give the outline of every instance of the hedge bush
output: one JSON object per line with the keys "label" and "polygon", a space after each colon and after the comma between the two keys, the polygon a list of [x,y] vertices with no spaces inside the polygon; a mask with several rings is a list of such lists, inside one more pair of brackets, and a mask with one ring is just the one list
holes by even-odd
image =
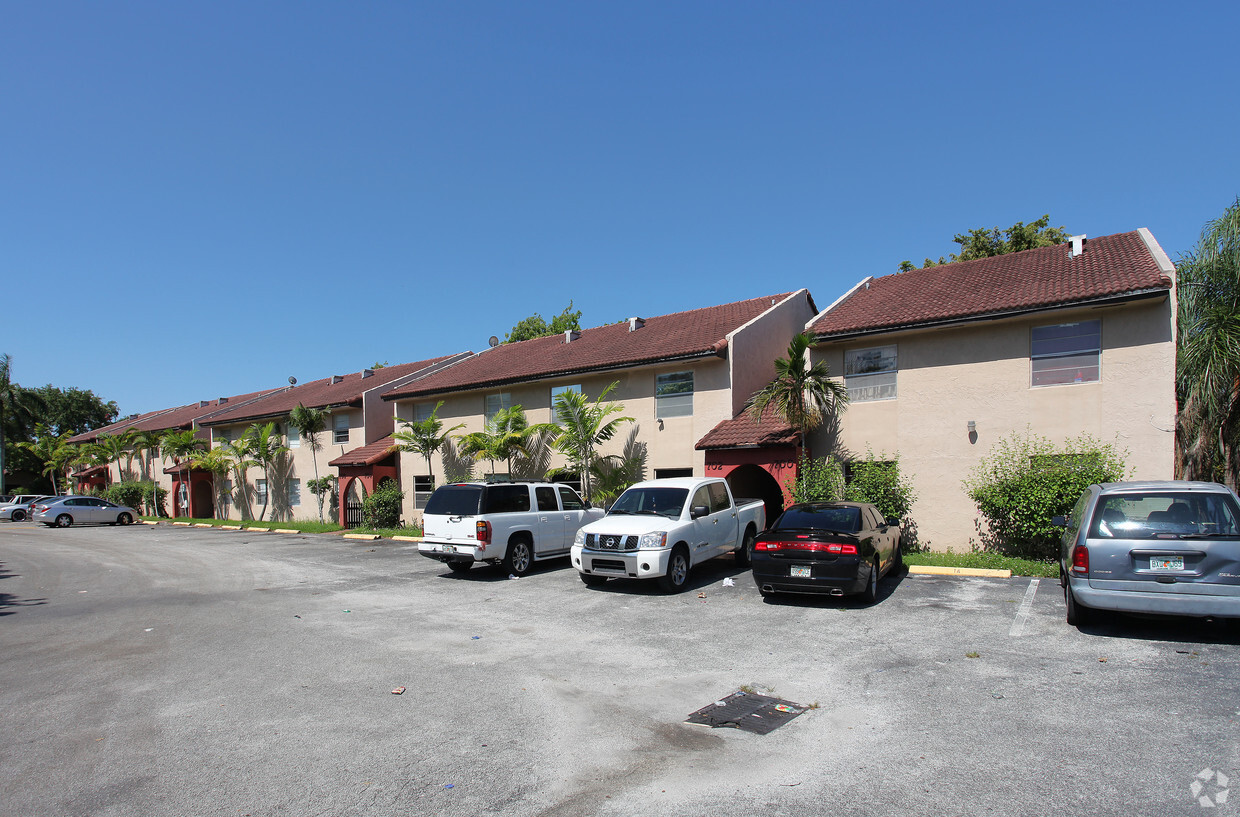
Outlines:
{"label": "hedge bush", "polygon": [[365,527],[373,529],[394,528],[399,527],[405,493],[394,480],[385,480],[363,501],[363,516]]}
{"label": "hedge bush", "polygon": [[866,459],[855,461],[851,464],[851,474],[844,493],[846,500],[870,503],[876,506],[885,519],[905,519],[916,498],[916,494],[911,482],[901,475],[898,455],[890,460],[877,459],[872,451],[867,451]]}
{"label": "hedge bush", "polygon": [[1050,523],[1054,516],[1067,515],[1089,484],[1124,480],[1127,470],[1127,451],[1122,452],[1087,435],[1070,440],[1061,447],[1027,430],[999,441],[990,455],[981,461],[964,484],[981,515],[977,523],[983,549],[1019,558],[1050,560],[1057,558],[1061,530]]}
{"label": "hedge bush", "polygon": [[845,484],[842,465],[832,456],[811,459],[802,459],[799,464],[796,477],[786,485],[794,502],[829,501],[839,500],[843,497]]}

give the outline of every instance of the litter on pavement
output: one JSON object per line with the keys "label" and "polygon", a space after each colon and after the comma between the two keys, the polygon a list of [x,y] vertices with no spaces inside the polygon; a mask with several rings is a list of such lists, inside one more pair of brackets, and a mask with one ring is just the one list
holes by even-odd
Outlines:
{"label": "litter on pavement", "polygon": [[709,726],[713,728],[728,727],[763,735],[768,734],[806,711],[807,707],[788,701],[768,696],[744,692],[739,690],[689,715],[685,723]]}

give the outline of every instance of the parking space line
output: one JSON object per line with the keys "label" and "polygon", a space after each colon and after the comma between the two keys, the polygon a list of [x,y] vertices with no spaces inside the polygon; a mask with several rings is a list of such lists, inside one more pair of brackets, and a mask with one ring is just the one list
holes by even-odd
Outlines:
{"label": "parking space line", "polygon": [[1022,635],[1030,614],[1033,602],[1040,580],[1036,578],[1031,580],[1009,631],[1010,637],[1016,637]]}

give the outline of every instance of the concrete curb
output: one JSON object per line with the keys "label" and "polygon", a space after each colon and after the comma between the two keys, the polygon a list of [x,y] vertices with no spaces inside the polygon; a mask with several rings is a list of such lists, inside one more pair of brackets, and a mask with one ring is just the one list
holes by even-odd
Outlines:
{"label": "concrete curb", "polygon": [[1003,578],[1010,578],[1012,574],[1009,569],[989,569],[927,565],[908,565],[908,573],[913,574],[963,576]]}
{"label": "concrete curb", "polygon": [[394,541],[408,542],[419,543],[422,541],[422,537],[404,536],[393,536],[390,538]]}
{"label": "concrete curb", "polygon": [[297,534],[302,532],[295,529],[275,529],[272,531],[276,533],[289,534]]}
{"label": "concrete curb", "polygon": [[343,538],[348,539],[373,541],[381,538],[378,534],[344,534]]}

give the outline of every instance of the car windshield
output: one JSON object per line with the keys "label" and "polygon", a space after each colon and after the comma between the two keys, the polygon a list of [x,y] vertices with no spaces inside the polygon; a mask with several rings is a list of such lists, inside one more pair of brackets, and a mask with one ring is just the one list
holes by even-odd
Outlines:
{"label": "car windshield", "polygon": [[860,509],[855,507],[807,506],[790,508],[780,516],[772,527],[773,530],[827,530],[837,532],[854,533],[860,531],[861,519]]}
{"label": "car windshield", "polygon": [[1089,535],[1094,538],[1164,538],[1168,536],[1191,537],[1231,537],[1240,536],[1239,514],[1234,502],[1228,494],[1213,493],[1164,491],[1139,494],[1131,493],[1103,496],[1095,509]]}
{"label": "car windshield", "polygon": [[434,491],[427,503],[424,511],[424,515],[457,516],[472,516],[478,514],[483,491],[482,486],[474,485],[452,485],[441,487]]}
{"label": "car windshield", "polygon": [[614,514],[619,513],[657,515],[673,518],[679,517],[688,494],[688,488],[676,488],[651,487],[647,488],[633,488],[625,491],[608,512]]}

